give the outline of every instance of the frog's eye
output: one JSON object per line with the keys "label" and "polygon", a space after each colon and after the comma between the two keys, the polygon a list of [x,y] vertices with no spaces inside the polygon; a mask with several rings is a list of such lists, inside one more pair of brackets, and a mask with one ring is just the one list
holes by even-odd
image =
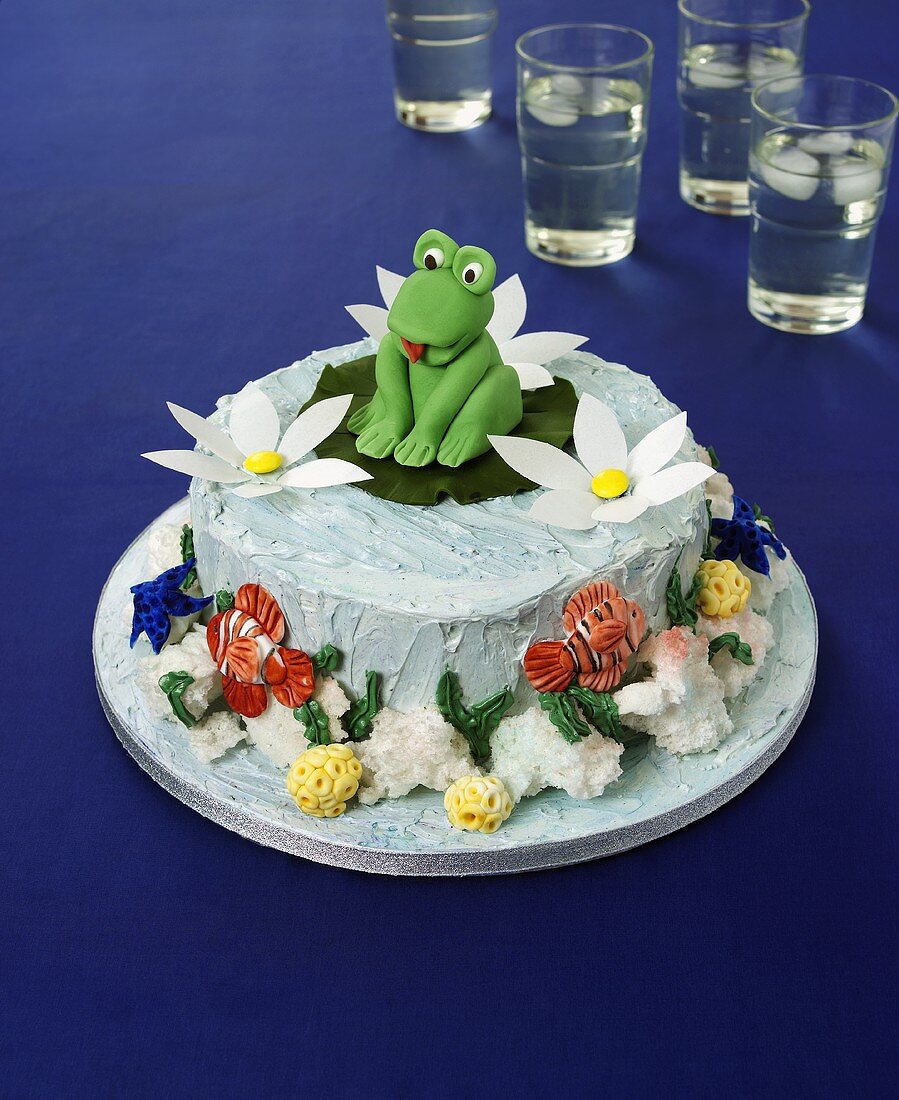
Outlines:
{"label": "frog's eye", "polygon": [[451,267],[458,248],[457,244],[446,234],[436,229],[430,229],[421,235],[416,244],[413,255],[413,261],[416,268],[420,270],[434,270]]}
{"label": "frog's eye", "polygon": [[480,278],[483,273],[483,265],[477,262],[471,262],[465,266],[462,272],[462,282],[468,285],[474,284]]}
{"label": "frog's eye", "polygon": [[472,246],[464,246],[457,253],[453,261],[453,271],[456,278],[466,289],[476,295],[483,295],[492,289],[495,277],[495,263],[491,255],[486,250]]}

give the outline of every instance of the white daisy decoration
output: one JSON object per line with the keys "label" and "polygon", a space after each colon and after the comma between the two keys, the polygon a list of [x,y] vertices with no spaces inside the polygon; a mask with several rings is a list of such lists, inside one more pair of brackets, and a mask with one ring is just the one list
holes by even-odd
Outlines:
{"label": "white daisy decoration", "polygon": [[318,402],[300,414],[281,436],[279,416],[272,402],[255,383],[251,382],[234,398],[229,415],[227,432],[207,419],[170,402],[168,407],[176,421],[212,455],[193,450],[171,450],[148,452],[142,456],[164,467],[205,480],[231,486],[235,494],[247,498],[264,496],[279,492],[283,487],[318,488],[339,485],[370,479],[371,475],[355,464],[339,459],[315,459],[296,465],[336,430],[349,408],[353,395],[343,395]]}
{"label": "white daisy decoration", "polygon": [[[494,313],[486,328],[496,343],[503,362],[513,367],[518,373],[522,389],[531,390],[553,385],[553,377],[544,365],[580,347],[589,338],[575,334],[562,332],[540,332],[516,335],[524,322],[527,306],[527,296],[518,274],[512,276],[493,291]],[[387,320],[388,313],[405,278],[378,266],[376,270],[379,286],[386,308],[372,305],[353,305],[344,307],[369,336],[379,341],[388,333]]]}
{"label": "white daisy decoration", "polygon": [[550,490],[537,498],[528,515],[548,524],[573,530],[587,530],[599,523],[631,523],[648,509],[679,497],[712,476],[715,470],[703,462],[684,462],[667,465],[680,449],[686,433],[686,413],[682,412],[648,433],[630,452],[614,412],[596,398],[584,393],[578,403],[573,430],[577,459],[550,444],[517,436],[489,436],[490,442],[507,464],[525,477]]}

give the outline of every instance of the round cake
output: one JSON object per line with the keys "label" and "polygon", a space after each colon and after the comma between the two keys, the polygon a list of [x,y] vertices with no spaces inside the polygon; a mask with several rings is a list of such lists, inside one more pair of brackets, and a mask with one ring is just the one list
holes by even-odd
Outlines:
{"label": "round cake", "polygon": [[[382,705],[401,712],[433,704],[438,679],[449,665],[473,699],[508,685],[515,695],[511,714],[537,705],[537,695],[524,676],[522,659],[531,642],[563,637],[562,610],[575,592],[600,579],[613,583],[622,595],[642,606],[650,631],[666,624],[665,588],[676,564],[687,586],[699,563],[708,525],[705,494],[701,486],[626,523],[602,524],[588,531],[572,531],[536,523],[526,514],[538,493],[526,492],[463,505],[446,498],[431,506],[414,506],[381,499],[353,484],[246,499],[217,482],[194,479],[190,492],[194,547],[202,591],[233,590],[248,582],[258,582],[275,597],[289,626],[291,644],[311,653],[331,643],[343,654],[342,677],[356,692],[364,691],[366,670],[380,674]],[[679,411],[647,377],[577,350],[552,363],[552,375],[571,381],[576,391],[598,397],[616,414],[630,447]],[[272,401],[285,427],[312,395],[324,366],[346,363],[377,350],[372,339],[315,353],[256,382]],[[224,425],[234,397],[224,396],[210,421]],[[696,460],[698,448],[688,432],[678,459]]]}

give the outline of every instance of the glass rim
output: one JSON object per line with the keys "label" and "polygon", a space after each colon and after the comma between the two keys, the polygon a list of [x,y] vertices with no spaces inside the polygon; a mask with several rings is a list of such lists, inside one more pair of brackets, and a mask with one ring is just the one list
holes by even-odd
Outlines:
{"label": "glass rim", "polygon": [[768,29],[782,27],[807,19],[811,11],[811,5],[810,0],[798,0],[802,9],[795,15],[783,19],[754,22],[732,20],[703,16],[689,10],[687,6],[690,0],[678,0],[678,10],[684,16],[701,24],[726,28],[757,28]]}
{"label": "glass rim", "polygon": [[[618,24],[566,22],[546,25],[532,28],[519,36],[515,43],[515,50],[518,57],[548,70],[564,72],[589,73],[603,73],[635,66],[653,58],[655,47],[651,39],[642,32],[633,28]],[[526,51],[525,43],[536,35],[552,31],[571,30],[571,29],[621,32],[642,41],[645,47],[642,53],[630,60],[612,63],[583,66],[541,60]]]}
{"label": "glass rim", "polygon": [[[803,73],[790,76],[778,76],[757,85],[751,91],[751,108],[767,120],[793,128],[814,131],[847,130],[861,130],[882,125],[895,119],[899,110],[899,99],[888,89],[871,81],[860,78],[828,73]],[[764,90],[782,81],[822,80],[859,85],[877,90],[885,95],[890,104],[890,109],[879,118],[867,121],[826,124],[803,122],[788,118],[760,106],[757,96]]]}

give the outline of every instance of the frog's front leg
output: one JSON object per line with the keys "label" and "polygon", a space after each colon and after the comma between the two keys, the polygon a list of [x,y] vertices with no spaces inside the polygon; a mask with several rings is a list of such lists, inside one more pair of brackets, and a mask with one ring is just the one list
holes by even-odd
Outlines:
{"label": "frog's front leg", "polygon": [[443,376],[430,394],[424,406],[417,414],[414,427],[394,452],[394,457],[400,464],[420,467],[433,463],[448,427],[486,372],[489,363],[492,341],[483,334],[444,368]]}
{"label": "frog's front leg", "polygon": [[389,333],[381,340],[377,354],[375,370],[377,389],[372,401],[357,412],[349,422],[350,431],[359,431],[356,447],[359,452],[378,459],[385,458],[393,453],[397,445],[409,432],[414,422],[412,399],[409,384],[409,362],[397,347],[394,336]]}

